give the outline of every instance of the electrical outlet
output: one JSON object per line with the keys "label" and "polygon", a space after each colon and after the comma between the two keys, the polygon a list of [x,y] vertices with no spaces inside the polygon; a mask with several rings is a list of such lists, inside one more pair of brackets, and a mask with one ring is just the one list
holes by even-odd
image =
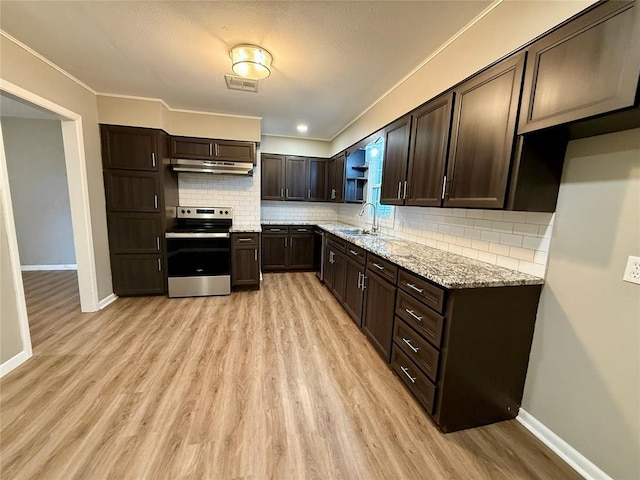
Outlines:
{"label": "electrical outlet", "polygon": [[629,282],[633,283],[640,284],[640,257],[630,256],[629,255],[623,278],[623,280]]}

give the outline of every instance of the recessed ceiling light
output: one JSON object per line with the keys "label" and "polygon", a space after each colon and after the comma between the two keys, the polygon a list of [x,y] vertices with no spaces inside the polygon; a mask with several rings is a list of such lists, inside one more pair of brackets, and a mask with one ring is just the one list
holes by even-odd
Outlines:
{"label": "recessed ceiling light", "polygon": [[304,133],[308,131],[308,126],[306,125],[301,124],[297,126],[297,131],[301,133]]}

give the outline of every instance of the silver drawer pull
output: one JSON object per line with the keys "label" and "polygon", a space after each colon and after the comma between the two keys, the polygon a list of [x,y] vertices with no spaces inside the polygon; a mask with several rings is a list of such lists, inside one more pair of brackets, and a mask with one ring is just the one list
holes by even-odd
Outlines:
{"label": "silver drawer pull", "polygon": [[258,249],[254,249],[254,261],[258,262]]}
{"label": "silver drawer pull", "polygon": [[267,231],[274,232],[278,232],[282,230],[278,228],[272,228],[267,230]]}
{"label": "silver drawer pull", "polygon": [[419,348],[417,348],[412,345],[410,340],[403,337],[402,338],[402,339],[409,347],[412,350],[416,353],[418,352]]}
{"label": "silver drawer pull", "polygon": [[373,263],[373,267],[374,266],[380,270],[381,270],[381,271],[385,269],[385,267],[380,265],[376,263]]}
{"label": "silver drawer pull", "polygon": [[413,284],[409,283],[406,283],[406,285],[419,293],[423,293],[424,291],[424,290],[419,288]]}
{"label": "silver drawer pull", "polygon": [[306,232],[309,230],[306,228],[298,228],[297,231],[300,232]]}
{"label": "silver drawer pull", "polygon": [[423,317],[416,315],[414,311],[409,309],[405,309],[406,312],[415,319],[420,322],[422,322]]}
{"label": "silver drawer pull", "polygon": [[415,383],[416,377],[412,377],[409,373],[409,372],[408,368],[407,368],[403,366],[400,367],[403,373],[409,378],[412,383]]}
{"label": "silver drawer pull", "polygon": [[156,239],[156,246],[158,251],[160,251],[160,237],[157,236]]}
{"label": "silver drawer pull", "polygon": [[249,242],[253,241],[253,238],[240,238],[239,237],[238,242]]}
{"label": "silver drawer pull", "polygon": [[359,253],[355,251],[351,250],[350,249],[350,253],[356,256],[359,256]]}

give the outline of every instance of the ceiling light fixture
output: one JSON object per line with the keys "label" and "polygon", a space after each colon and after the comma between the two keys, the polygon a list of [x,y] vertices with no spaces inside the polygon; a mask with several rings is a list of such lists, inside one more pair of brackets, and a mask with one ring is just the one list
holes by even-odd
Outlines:
{"label": "ceiling light fixture", "polygon": [[297,131],[301,133],[304,133],[308,131],[308,126],[306,125],[301,124],[297,126]]}
{"label": "ceiling light fixture", "polygon": [[232,68],[234,73],[244,78],[255,80],[260,80],[269,77],[272,58],[271,54],[266,50],[256,45],[244,44],[233,46],[229,53],[232,60]]}

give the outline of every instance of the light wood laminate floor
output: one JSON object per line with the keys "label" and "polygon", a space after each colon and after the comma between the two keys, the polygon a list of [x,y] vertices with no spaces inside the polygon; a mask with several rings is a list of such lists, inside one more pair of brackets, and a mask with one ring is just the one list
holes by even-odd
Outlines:
{"label": "light wood laminate floor", "polygon": [[296,480],[317,479],[576,479],[580,477],[515,421],[445,435],[441,434],[335,300],[311,273],[267,274],[259,292],[241,292],[225,297],[170,299],[163,297],[122,298],[99,313],[80,314],[75,272],[24,274],[35,356],[0,381],[0,478],[5,479],[272,479]]}

